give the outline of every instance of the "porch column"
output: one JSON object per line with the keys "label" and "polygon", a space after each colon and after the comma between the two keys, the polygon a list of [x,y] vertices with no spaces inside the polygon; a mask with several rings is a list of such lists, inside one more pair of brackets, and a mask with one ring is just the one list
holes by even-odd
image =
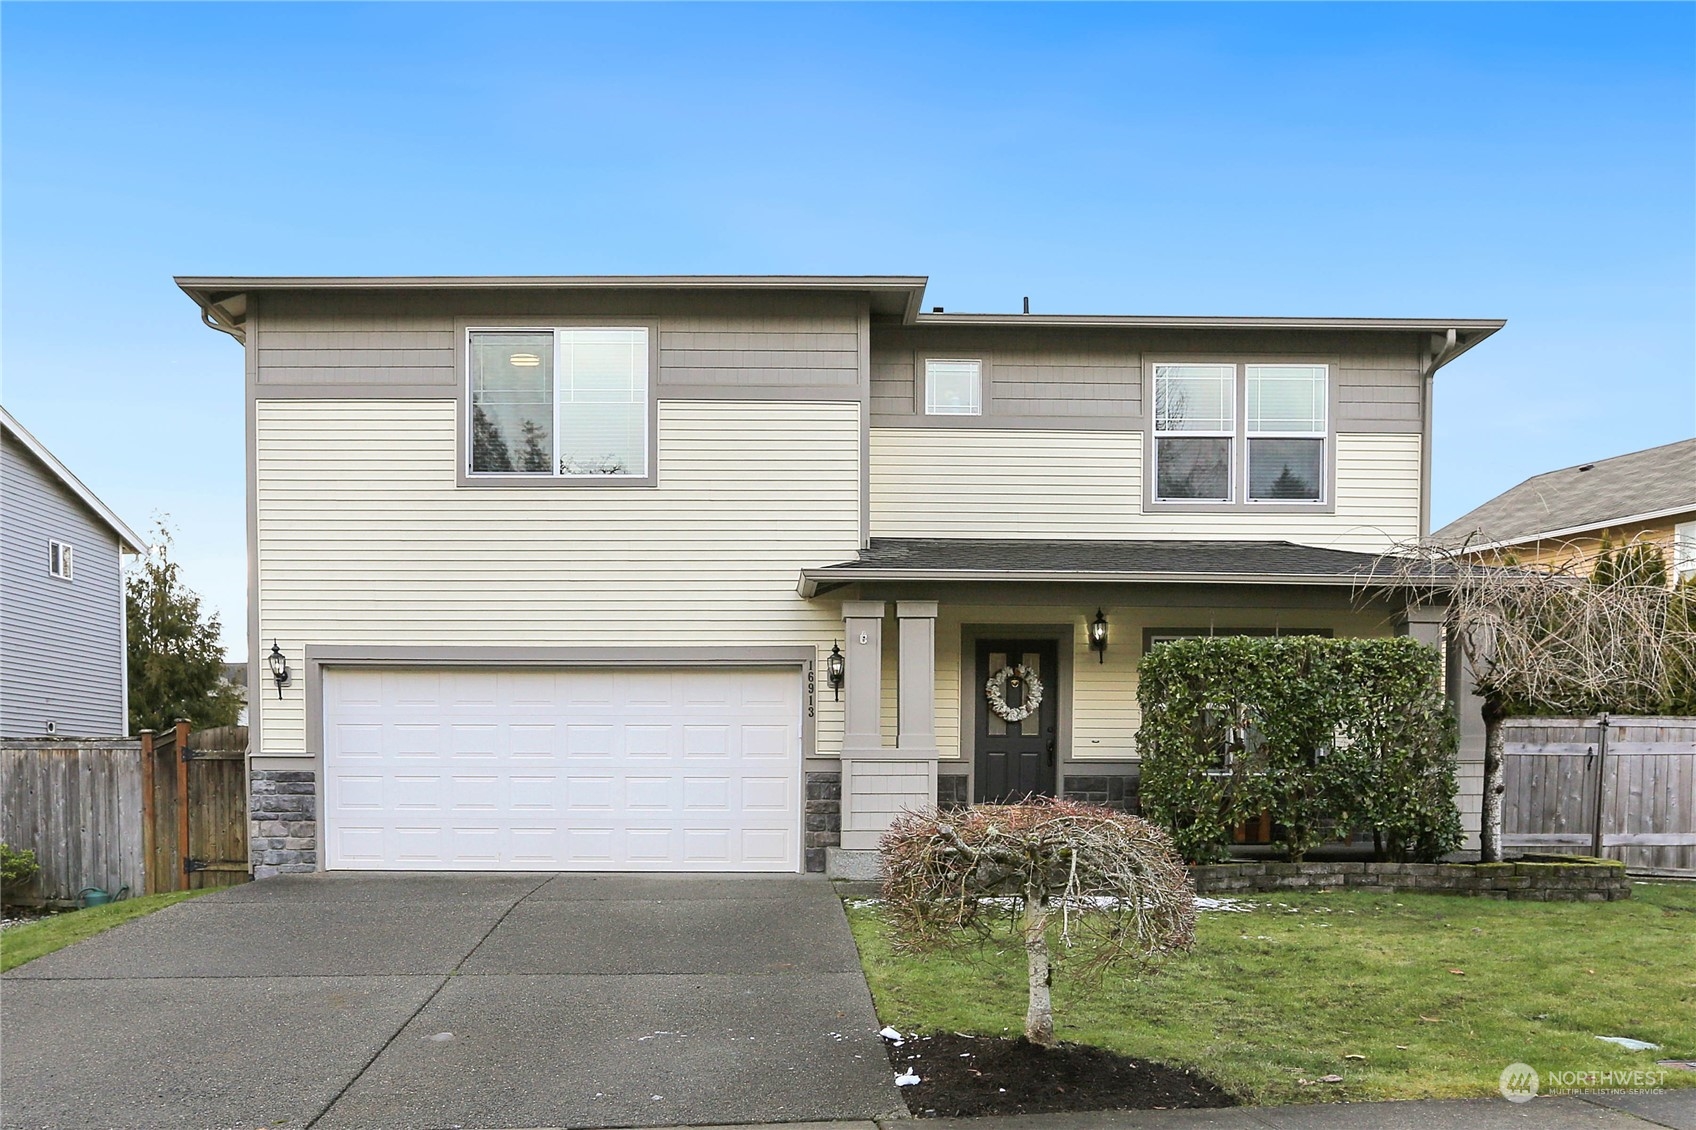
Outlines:
{"label": "porch column", "polygon": [[[1457,645],[1449,648],[1445,656],[1446,695],[1456,713],[1459,729],[1457,805],[1467,837],[1462,849],[1475,851],[1479,844],[1483,794],[1484,729],[1481,712],[1481,700],[1473,693],[1474,675]],[[1401,633],[1444,653],[1444,626],[1448,611],[1447,604],[1439,603],[1409,604],[1397,626]]]}
{"label": "porch column", "polygon": [[853,755],[878,754],[882,751],[881,720],[882,632],[886,603],[879,601],[846,601],[841,605],[847,636],[845,664],[845,729],[842,753],[844,760]]}
{"label": "porch column", "polygon": [[898,695],[898,748],[904,757],[935,759],[937,755],[935,695],[935,624],[938,608],[936,601],[899,601],[896,606],[899,630]]}
{"label": "porch column", "polygon": [[881,836],[900,812],[934,805],[936,763],[934,689],[934,602],[898,602],[899,669],[897,699],[900,719],[896,747],[885,746],[882,741],[881,706],[882,624],[886,606],[883,602],[845,601],[842,608],[848,634],[844,741],[841,756],[842,780],[841,848],[827,849],[826,873],[839,878],[875,878],[881,865],[876,851]]}

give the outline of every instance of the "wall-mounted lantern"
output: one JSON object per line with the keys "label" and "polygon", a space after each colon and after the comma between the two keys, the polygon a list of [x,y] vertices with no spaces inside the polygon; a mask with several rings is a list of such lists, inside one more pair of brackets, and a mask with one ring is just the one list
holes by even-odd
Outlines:
{"label": "wall-mounted lantern", "polygon": [[1104,663],[1108,639],[1109,624],[1102,610],[1099,609],[1093,622],[1089,626],[1089,647],[1098,653],[1098,662]]}
{"label": "wall-mounted lantern", "polygon": [[282,699],[282,688],[290,683],[291,674],[286,657],[281,651],[278,642],[274,639],[272,648],[267,658],[272,677],[278,690],[279,699]]}
{"label": "wall-mounted lantern", "polygon": [[827,682],[833,690],[835,699],[840,700],[840,691],[845,681],[845,658],[838,645],[833,642],[832,650],[826,661]]}

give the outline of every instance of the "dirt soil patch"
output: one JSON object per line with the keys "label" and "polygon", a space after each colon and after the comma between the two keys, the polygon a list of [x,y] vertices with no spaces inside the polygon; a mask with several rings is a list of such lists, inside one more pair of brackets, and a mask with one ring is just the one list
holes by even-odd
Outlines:
{"label": "dirt soil patch", "polygon": [[1065,1043],[1047,1049],[1020,1038],[1016,1040],[945,1033],[907,1038],[900,1046],[887,1043],[891,1063],[898,1077],[907,1072],[920,1076],[921,1083],[900,1088],[911,1114],[922,1117],[963,1117],[984,1115],[1127,1109],[1211,1108],[1236,1105],[1236,1100],[1207,1078],[1192,1072],[1090,1046]]}

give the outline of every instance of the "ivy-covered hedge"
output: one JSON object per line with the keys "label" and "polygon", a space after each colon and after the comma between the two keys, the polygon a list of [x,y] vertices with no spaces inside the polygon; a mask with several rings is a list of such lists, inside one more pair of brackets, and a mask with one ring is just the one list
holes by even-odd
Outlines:
{"label": "ivy-covered hedge", "polygon": [[1297,859],[1330,835],[1370,829],[1388,858],[1429,861],[1457,848],[1463,838],[1455,802],[1457,726],[1442,690],[1436,652],[1409,638],[1348,639],[1296,636],[1205,638],[1172,642],[1153,648],[1139,666],[1141,795],[1144,814],[1167,828],[1187,860],[1207,863],[1225,858],[1233,827],[1269,811],[1288,858]]}

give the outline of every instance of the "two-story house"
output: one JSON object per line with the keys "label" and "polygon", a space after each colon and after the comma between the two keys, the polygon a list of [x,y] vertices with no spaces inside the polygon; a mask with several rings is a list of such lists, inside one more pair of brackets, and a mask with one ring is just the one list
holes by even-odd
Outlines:
{"label": "two-story house", "polygon": [[144,551],[142,539],[10,413],[0,407],[0,739],[115,737],[128,734],[127,627],[123,556]]}
{"label": "two-story house", "polygon": [[[1137,660],[1164,638],[1211,632],[1415,633],[1436,644],[1439,614],[1358,585],[1378,554],[1427,531],[1432,376],[1503,324],[1492,320],[1046,316],[924,313],[922,277],[526,277],[514,278],[183,278],[208,325],[243,341],[246,355],[251,655],[276,659],[250,665],[255,871],[334,869],[820,870],[862,868],[892,814],[905,806],[1040,793],[1126,804],[1136,796]],[[1479,772],[1467,764],[1463,803],[1476,829]]]}

